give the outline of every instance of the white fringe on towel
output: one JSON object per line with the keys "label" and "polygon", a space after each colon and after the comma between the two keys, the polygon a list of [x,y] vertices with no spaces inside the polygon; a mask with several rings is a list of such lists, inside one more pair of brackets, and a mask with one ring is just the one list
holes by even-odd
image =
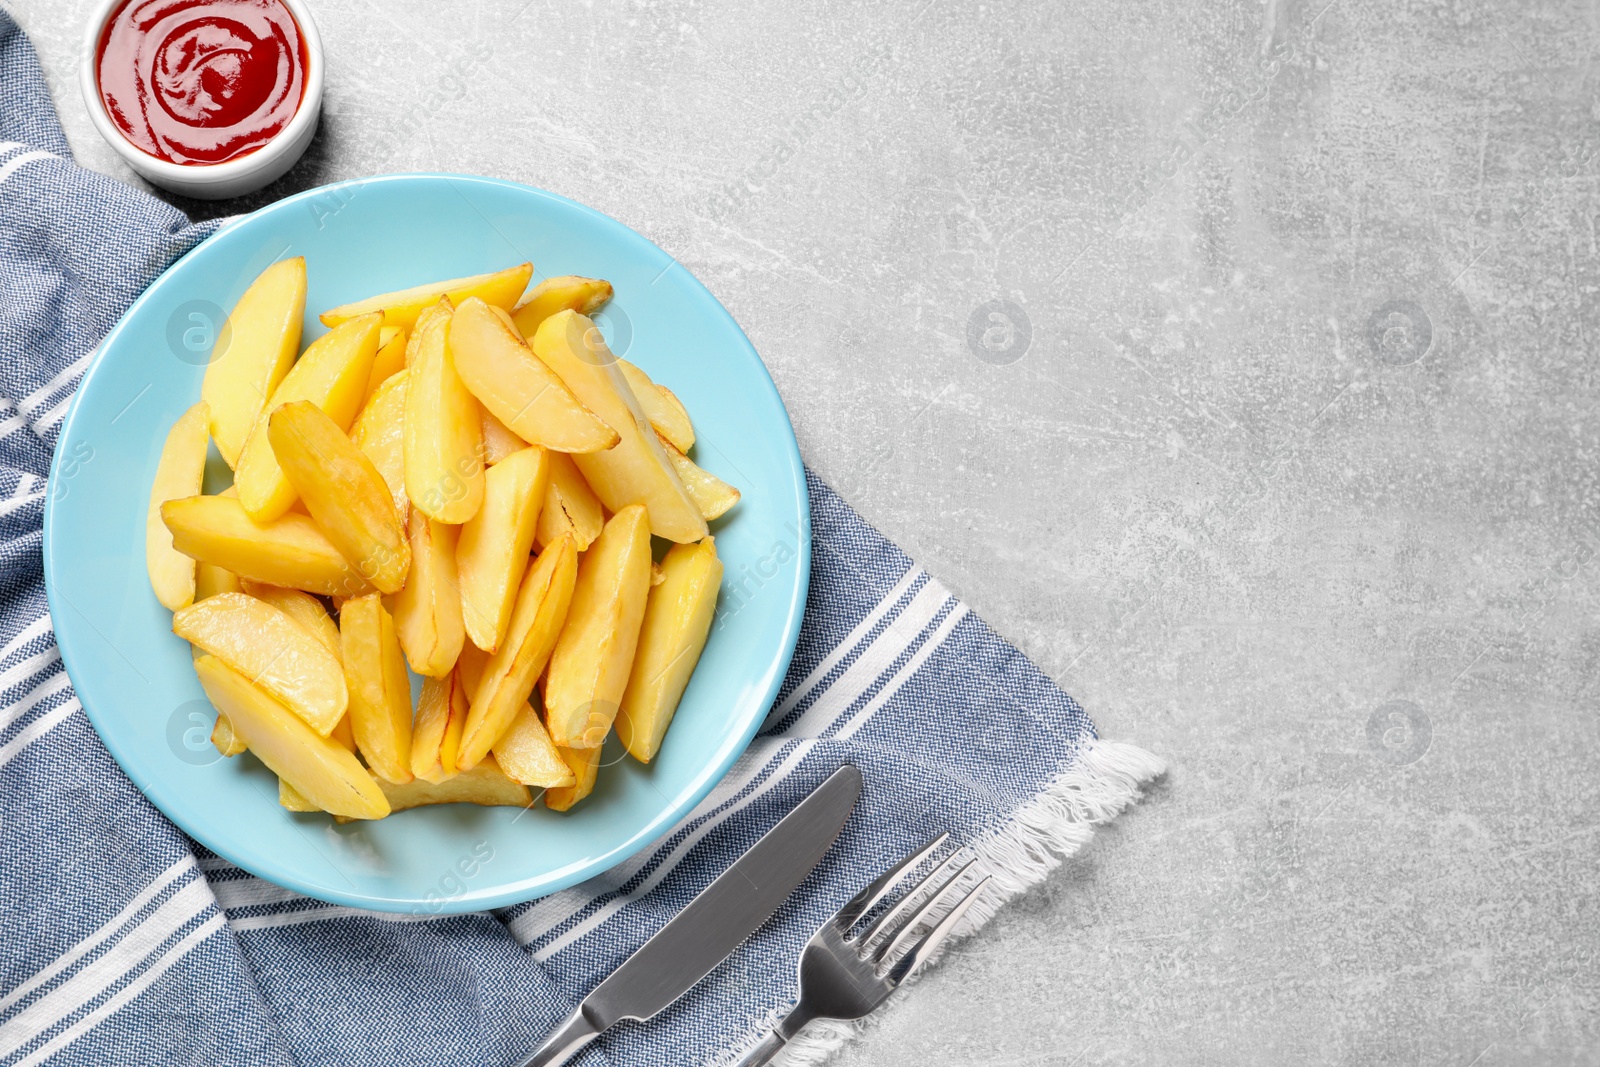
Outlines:
{"label": "white fringe on towel", "polygon": [[[1166,771],[1165,761],[1131,744],[1094,739],[1082,746],[1070,767],[1053,780],[1049,787],[986,836],[968,844],[966,851],[979,860],[978,865],[993,881],[967,913],[945,946],[953,944],[980,929],[1012,898],[1037,885],[1092,838],[1095,825],[1109,820],[1142,796],[1141,787]],[[806,1027],[773,1062],[784,1067],[818,1067],[866,1027],[867,1021],[816,1020]],[[760,1040],[779,1016],[774,1016],[741,1047],[727,1051],[715,1061],[714,1067],[730,1067]],[[919,974],[942,955],[942,949],[919,968]]]}

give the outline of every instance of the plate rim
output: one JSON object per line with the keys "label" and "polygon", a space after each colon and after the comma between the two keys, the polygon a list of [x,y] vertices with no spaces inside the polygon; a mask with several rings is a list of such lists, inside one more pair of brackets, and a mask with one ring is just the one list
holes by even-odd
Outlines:
{"label": "plate rim", "polygon": [[[446,172],[409,172],[350,179],[311,187],[226,221],[155,276],[101,338],[76,386],[51,454],[42,524],[42,571],[54,635],[66,673],[86,718],[120,771],[158,812],[193,840],[252,875],[321,901],[375,911],[440,917],[514,905],[540,899],[615,867],[666,836],[707,796],[746,752],[783,684],[796,650],[810,590],[813,539],[807,475],[789,412],[764,361],[734,316],[687,266],[637,230],[599,210],[549,190],[506,179]],[[776,666],[755,715],[723,759],[707,767],[689,789],[621,843],[599,855],[543,876],[475,889],[442,899],[383,897],[310,884],[278,869],[267,873],[253,862],[245,863],[227,841],[216,841],[202,835],[130,772],[128,755],[102,731],[97,713],[81,697],[73,658],[79,654],[75,630],[65,637],[54,621],[66,617],[56,593],[58,564],[54,546],[56,488],[61,454],[79,416],[79,398],[105,363],[106,353],[161,283],[193,255],[251,221],[336,190],[377,183],[437,183],[496,187],[556,202],[622,231],[676,265],[738,336],[760,373],[760,382],[783,415],[784,455],[795,489],[798,516],[795,594],[787,605],[782,644],[771,661]]]}

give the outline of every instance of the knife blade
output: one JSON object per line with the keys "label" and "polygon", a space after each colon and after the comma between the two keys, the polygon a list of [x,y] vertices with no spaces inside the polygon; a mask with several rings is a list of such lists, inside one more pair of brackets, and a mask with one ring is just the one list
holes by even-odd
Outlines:
{"label": "knife blade", "polygon": [[610,1027],[623,1020],[646,1021],[680,997],[721,962],[782,904],[832,845],[861,795],[862,778],[858,769],[846,763],[824,781],[588,995],[580,1005],[535,1052],[521,1063],[521,1067],[558,1067]]}

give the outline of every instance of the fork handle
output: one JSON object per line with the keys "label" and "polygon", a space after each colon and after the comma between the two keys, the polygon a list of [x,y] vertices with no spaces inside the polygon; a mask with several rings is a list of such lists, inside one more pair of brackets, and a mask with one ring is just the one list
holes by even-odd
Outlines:
{"label": "fork handle", "polygon": [[770,1030],[756,1046],[746,1052],[744,1056],[736,1062],[735,1067],[762,1067],[770,1062],[787,1044],[786,1040],[777,1030]]}

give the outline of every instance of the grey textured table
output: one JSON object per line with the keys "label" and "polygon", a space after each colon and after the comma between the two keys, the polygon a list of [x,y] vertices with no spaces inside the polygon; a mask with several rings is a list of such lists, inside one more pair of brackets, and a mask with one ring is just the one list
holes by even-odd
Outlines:
{"label": "grey textured table", "polygon": [[[1600,1060],[1599,776],[1600,376],[1591,347],[1600,323],[1600,70],[1593,5],[1445,0],[1167,0],[856,5],[826,0],[573,6],[312,0],[330,53],[324,128],[306,161],[265,195],[207,211],[233,212],[312,184],[382,171],[455,170],[519,179],[588,202],[650,236],[702,278],[742,323],[778,380],[809,462],[875,523],[1080,698],[1108,736],[1139,742],[1173,761],[1166,783],[883,1015],[841,1064],[1594,1063]],[[88,124],[74,76],[86,0],[22,0],[15,12],[40,48],[81,161],[129,177]]]}

